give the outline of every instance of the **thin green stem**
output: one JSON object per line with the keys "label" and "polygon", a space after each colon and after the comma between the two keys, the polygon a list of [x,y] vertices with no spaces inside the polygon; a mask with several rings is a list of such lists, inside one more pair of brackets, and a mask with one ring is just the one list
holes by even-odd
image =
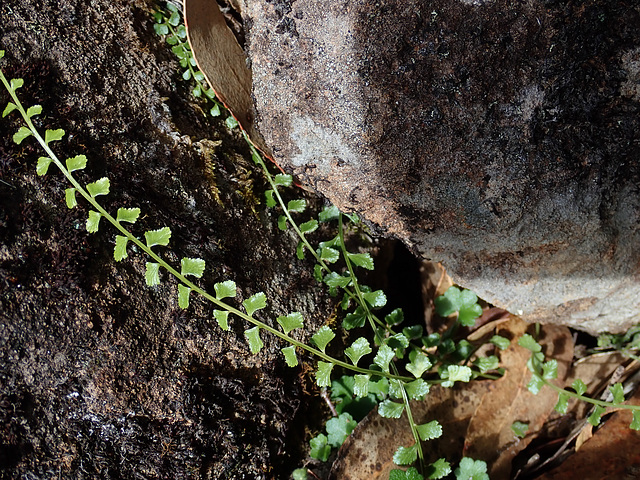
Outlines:
{"label": "thin green stem", "polygon": [[357,279],[352,263],[349,258],[344,237],[343,214],[339,212],[338,219],[338,232],[340,247],[348,270],[351,278],[358,304],[365,310],[366,316],[374,333],[377,344],[382,344],[382,339],[378,333],[375,323],[382,324],[372,312],[364,298]]}
{"label": "thin green stem", "polygon": [[537,369],[531,373],[541,380],[544,384],[557,392],[557,393],[565,395],[569,397],[574,398],[593,405],[600,406],[605,408],[610,407],[632,410],[640,410],[640,405],[620,404],[594,399],[565,389],[557,386],[543,377]]}
{"label": "thin green stem", "polygon": [[628,349],[626,348],[622,348],[624,349],[620,350],[621,354],[626,357],[632,359],[636,361],[640,361],[640,357],[639,357],[635,354],[631,352],[637,349],[635,348]]}
{"label": "thin green stem", "polygon": [[[263,170],[273,192],[287,220],[302,243],[313,256],[322,269],[327,273],[331,273],[332,270],[326,263],[312,246],[291,215],[285,203],[273,178],[261,156],[245,135],[245,138],[250,146],[253,158]],[[360,300],[358,296],[347,287],[341,287],[350,299],[360,304]],[[372,314],[373,319],[381,326],[390,331],[388,326]]]}
{"label": "thin green stem", "polygon": [[[373,332],[377,344],[382,345],[383,341],[378,332],[375,323],[372,318],[373,315],[363,295],[351,261],[350,261],[344,238],[343,218],[343,214],[339,212],[338,219],[339,241],[343,256],[352,280],[352,283],[360,304],[365,310],[366,315]],[[400,382],[400,387],[407,417],[417,448],[417,453],[420,467],[424,468],[424,456],[420,439],[416,424],[413,419],[409,398],[404,385],[404,382]],[[390,367],[396,376],[399,373],[394,362],[390,362]]]}
{"label": "thin green stem", "polygon": [[324,270],[328,273],[332,272],[330,268],[318,254],[306,238],[305,234],[300,230],[297,224],[292,217],[283,199],[280,194],[278,187],[272,177],[264,161],[261,156],[253,146],[249,143],[254,160],[255,160],[263,170],[273,192],[289,223],[306,248],[309,250],[323,270]]}
{"label": "thin green stem", "polygon": [[421,440],[417,428],[417,426],[413,418],[412,412],[410,406],[410,401],[405,388],[404,385],[401,385],[402,396],[405,407],[405,411],[410,428],[415,442],[416,442],[417,448],[418,462],[423,472],[424,470],[424,453],[422,447]]}

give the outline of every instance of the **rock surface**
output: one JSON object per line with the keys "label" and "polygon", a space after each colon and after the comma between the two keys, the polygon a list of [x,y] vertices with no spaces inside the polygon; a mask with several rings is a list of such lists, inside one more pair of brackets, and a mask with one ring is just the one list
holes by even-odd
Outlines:
{"label": "rock surface", "polygon": [[[17,147],[10,138],[20,125],[15,114],[0,119],[0,478],[113,479],[257,479],[286,478],[301,462],[305,424],[319,408],[304,395],[304,375],[284,364],[279,342],[263,334],[264,347],[259,355],[251,355],[244,338],[245,324],[230,319],[231,331],[223,332],[212,317],[212,307],[192,296],[189,311],[178,308],[175,282],[163,275],[162,285],[151,288],[144,283],[145,258],[130,249],[128,260],[113,262],[113,229],[103,223],[98,234],[90,235],[84,230],[87,210],[83,202],[71,211],[64,204],[64,190],[68,185],[52,165],[47,176],[38,178],[34,168],[41,151],[30,138]],[[0,48],[7,51],[0,63],[8,78],[22,77],[26,83],[18,92],[25,105],[42,104],[44,113],[36,119],[39,128],[64,128],[68,134],[52,148],[63,158],[85,153],[89,168],[75,175],[85,183],[107,175],[112,191],[102,202],[112,212],[121,206],[139,206],[143,213],[133,229],[137,234],[167,225],[173,230],[170,247],[157,250],[175,263],[185,255],[205,258],[208,267],[201,282],[211,291],[213,282],[235,279],[242,298],[264,290],[270,301],[265,320],[298,309],[312,332],[333,312],[333,301],[314,285],[311,265],[295,260],[295,239],[281,232],[256,199],[264,189],[262,173],[256,172],[244,139],[224,127],[224,119],[208,118],[192,99],[170,48],[153,30],[152,2],[115,0],[41,2],[36,0],[0,1]],[[8,96],[3,87],[0,93],[2,111]]]}
{"label": "rock surface", "polygon": [[259,127],[277,161],[344,210],[356,210],[388,234],[396,236],[425,257],[442,261],[456,282],[477,292],[482,298],[533,321],[562,323],[592,332],[623,330],[640,319],[640,7],[636,0],[592,0],[584,2],[481,0],[333,0],[246,0],[244,11]]}

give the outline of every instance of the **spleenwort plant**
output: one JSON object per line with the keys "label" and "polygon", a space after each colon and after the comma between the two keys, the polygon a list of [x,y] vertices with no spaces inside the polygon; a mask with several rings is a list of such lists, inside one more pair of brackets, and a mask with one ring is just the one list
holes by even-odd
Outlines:
{"label": "spleenwort plant", "polygon": [[[66,190],[65,195],[67,206],[74,209],[77,205],[77,194],[83,197],[91,206],[85,226],[89,234],[99,231],[101,218],[105,219],[120,232],[115,238],[114,259],[119,262],[128,256],[127,246],[131,242],[150,257],[146,265],[145,281],[150,286],[160,284],[160,272],[164,270],[179,280],[178,291],[178,301],[181,308],[189,308],[189,295],[193,292],[200,294],[219,308],[213,312],[222,330],[228,330],[228,318],[231,313],[255,326],[245,332],[251,350],[255,354],[263,346],[258,332],[263,329],[284,340],[290,345],[284,353],[288,363],[293,366],[297,365],[295,348],[301,348],[332,364],[361,373],[375,373],[329,356],[323,351],[332,337],[322,331],[314,336],[317,348],[305,344],[288,335],[292,330],[303,327],[302,317],[298,312],[276,318],[282,332],[253,317],[256,312],[266,307],[266,296],[261,291],[243,301],[244,312],[223,300],[237,296],[235,282],[229,280],[214,284],[215,295],[209,294],[188,278],[201,278],[205,269],[204,259],[183,257],[179,267],[173,267],[152,249],[157,246],[168,246],[172,233],[169,227],[144,232],[144,242],[125,228],[124,223],[135,224],[140,214],[140,208],[119,208],[115,217],[106,211],[97,201],[97,197],[109,194],[110,183],[106,176],[83,187],[73,176],[73,172],[86,168],[87,160],[84,154],[69,158],[63,163],[52,150],[51,143],[62,139],[65,133],[62,129],[46,130],[43,138],[34,125],[31,119],[42,112],[42,108],[38,105],[24,109],[15,92],[24,84],[22,79],[7,80],[0,70],[0,79],[12,98],[3,112],[3,117],[17,110],[22,116],[25,123],[13,136],[13,140],[18,144],[33,135],[48,156],[39,157],[36,169],[37,175],[45,175],[53,162],[73,186]],[[318,374],[320,384],[328,381],[321,370]],[[383,374],[389,378],[406,381],[406,377]],[[0,51],[0,58],[4,57],[4,51]]]}
{"label": "spleenwort plant", "polygon": [[[354,228],[360,224],[357,215],[344,215],[334,206],[327,207],[314,219],[301,223],[296,222],[293,214],[302,213],[306,207],[304,200],[296,199],[285,202],[279,190],[292,184],[292,176],[284,174],[271,175],[267,166],[258,152],[252,147],[252,158],[263,170],[271,188],[264,193],[268,208],[279,206],[282,213],[278,218],[278,226],[285,231],[289,225],[298,237],[297,256],[302,259],[306,251],[310,252],[317,262],[314,270],[315,278],[328,286],[332,294],[337,295],[340,289],[343,293],[341,305],[346,312],[342,326],[348,331],[368,325],[373,335],[375,355],[369,369],[379,372],[374,374],[357,374],[351,377],[343,376],[340,380],[347,393],[341,400],[346,401],[350,394],[356,398],[370,398],[372,394],[377,398],[378,412],[383,417],[398,418],[406,414],[414,439],[414,444],[408,447],[400,446],[394,455],[394,462],[399,465],[424,464],[422,442],[442,436],[442,427],[436,419],[421,425],[415,422],[411,411],[410,400],[424,398],[428,393],[430,384],[439,383],[448,388],[458,381],[467,382],[479,376],[497,378],[486,373],[498,367],[498,359],[494,356],[477,359],[472,367],[458,364],[468,360],[477,349],[465,340],[455,342],[454,335],[459,326],[471,326],[482,312],[474,293],[453,287],[436,301],[437,312],[444,317],[457,313],[457,318],[443,335],[435,334],[424,336],[421,326],[404,327],[402,332],[395,332],[394,327],[401,325],[405,319],[401,309],[394,310],[382,320],[373,313],[386,305],[386,295],[380,290],[374,291],[359,282],[355,268],[374,269],[374,262],[369,253],[353,253],[348,251],[345,239],[345,218]],[[327,461],[332,447],[339,447],[356,425],[349,412],[341,412],[327,423],[326,431],[313,438],[310,443],[312,457]],[[317,230],[321,222],[337,221],[337,235],[314,248],[306,236]],[[344,352],[355,366],[363,357],[373,354],[372,346],[365,337],[358,337]],[[440,459],[428,467],[429,478],[441,478],[451,472],[450,466],[446,459]],[[402,368],[414,377],[410,380],[380,377],[380,372],[400,376],[399,368],[393,358],[408,360]],[[507,339],[496,336],[492,341],[504,349],[510,343]],[[418,478],[414,476],[402,477],[397,475],[414,475],[409,471],[398,470],[394,478]],[[332,269],[341,259],[343,264],[341,273]],[[340,383],[334,382],[334,392],[340,388]]]}
{"label": "spleenwort plant", "polygon": [[[391,360],[396,356],[401,359],[411,340],[421,339],[422,327],[406,328],[396,335],[390,327],[402,323],[403,315],[399,309],[386,316],[384,322],[374,315],[372,310],[381,308],[387,303],[383,291],[372,291],[368,287],[359,285],[355,268],[374,269],[373,258],[367,253],[349,253],[346,248],[343,223],[345,216],[353,225],[360,222],[356,215],[342,215],[335,206],[328,207],[320,213],[318,220],[313,219],[298,225],[291,214],[303,213],[307,206],[303,199],[291,200],[285,204],[279,192],[279,187],[291,187],[292,177],[285,174],[272,176],[261,156],[245,135],[251,149],[254,162],[261,166],[271,186],[265,195],[268,208],[279,204],[283,213],[278,219],[279,229],[286,230],[289,224],[300,239],[295,253],[302,260],[305,251],[310,251],[316,258],[317,263],[314,272],[316,279],[326,284],[334,295],[339,288],[345,292],[341,304],[345,310],[354,303],[357,308],[346,315],[343,326],[347,330],[363,326],[367,321],[374,333],[374,342],[379,349],[370,368],[400,378],[397,366]],[[419,378],[434,365],[425,354],[419,352],[423,346],[437,347],[446,354],[455,353],[456,345],[451,338],[459,322],[466,327],[482,312],[474,295],[466,291],[462,295],[472,296],[474,316],[462,309],[459,318],[441,344],[439,335],[432,336],[420,346],[411,350],[411,362],[405,368],[416,378],[410,382],[396,378],[389,385],[387,377],[382,377],[387,383],[386,396],[390,392],[393,399],[403,401],[399,404],[388,398],[383,399],[379,409],[382,416],[399,418],[405,411],[416,443],[410,448],[400,447],[393,459],[400,465],[412,464],[418,459],[421,465],[424,459],[420,439],[437,438],[413,421],[408,400],[425,397],[430,382]],[[205,85],[204,76],[196,67],[196,63],[186,40],[186,31],[179,12],[175,5],[167,2],[165,10],[159,8],[154,15],[156,32],[165,38],[183,69],[182,79],[197,82],[191,91],[197,98],[203,96],[215,103],[210,112],[214,116],[220,115],[221,107],[212,90]],[[450,386],[456,381],[466,381],[497,367],[497,358],[478,359],[480,372],[473,372],[467,367],[448,365],[441,372],[442,382]],[[338,234],[331,240],[322,242],[316,251],[305,237],[318,228],[319,222],[338,221]],[[368,341],[362,336],[344,351],[355,368],[360,359],[373,352]],[[371,374],[357,373],[354,378],[354,395],[359,398],[367,397],[369,387],[375,383]],[[325,387],[331,384],[330,376],[333,368],[340,363],[319,360],[316,378],[318,385]],[[312,341],[322,352],[336,334],[328,327],[324,327],[312,337]],[[331,270],[330,265],[343,257],[348,272],[339,274]],[[341,442],[336,435],[327,440],[334,447],[338,447],[347,435],[341,435]],[[298,363],[289,357],[295,350],[284,349],[288,364],[293,366]],[[322,434],[312,440],[312,454],[317,451]],[[226,121],[228,128],[235,128],[237,123],[231,114]],[[460,351],[467,348],[469,356],[472,352],[463,342],[458,345]],[[326,442],[321,449],[323,458],[329,446]],[[256,326],[249,338],[254,339],[258,331]],[[354,424],[344,416],[340,421]],[[455,306],[445,316],[458,310]]]}
{"label": "spleenwort plant", "polygon": [[[285,231],[289,225],[298,237],[297,256],[302,259],[308,250],[317,262],[314,271],[317,280],[326,284],[334,294],[343,290],[342,307],[346,312],[342,326],[347,330],[370,325],[377,350],[369,369],[400,375],[394,359],[407,359],[404,369],[414,376],[413,380],[380,377],[376,374],[357,374],[351,377],[342,377],[340,382],[349,384],[352,397],[361,398],[369,396],[370,390],[378,400],[378,412],[382,417],[399,418],[404,412],[409,422],[415,442],[411,447],[399,447],[393,458],[397,465],[411,465],[417,461],[423,472],[429,472],[428,478],[441,478],[452,472],[449,463],[442,458],[425,468],[421,442],[442,436],[442,427],[436,419],[420,426],[413,421],[409,400],[422,398],[429,392],[429,384],[437,383],[449,388],[456,382],[467,382],[476,378],[498,378],[501,373],[497,356],[478,357],[469,365],[469,360],[480,345],[473,345],[465,339],[455,341],[459,327],[471,327],[483,311],[474,292],[451,287],[435,301],[436,313],[445,318],[455,314],[455,320],[444,333],[424,335],[421,326],[404,327],[398,334],[392,328],[402,324],[404,317],[401,309],[396,309],[381,321],[373,312],[387,305],[383,291],[373,291],[359,282],[355,267],[372,270],[375,266],[369,253],[351,253],[346,249],[344,219],[356,226],[360,223],[357,215],[344,215],[334,206],[326,207],[316,219],[297,224],[293,214],[303,213],[306,207],[302,198],[285,202],[279,190],[292,184],[292,177],[283,173],[272,176],[257,150],[251,147],[253,159],[263,170],[272,188],[265,192],[267,207],[280,207],[282,213],[278,218],[278,226]],[[549,381],[557,377],[557,360],[544,361],[541,346],[528,334],[518,340],[519,345],[533,352],[528,364],[532,374],[528,389],[535,394],[545,384],[559,393],[556,411],[566,413],[570,396],[596,406],[588,421],[596,426],[607,407],[629,409],[633,411],[632,429],[640,429],[640,406],[624,405],[624,389],[620,383],[611,386],[613,401],[608,402],[585,397],[586,385],[580,379],[572,383],[572,391],[558,387]],[[311,440],[311,455],[326,461],[332,447],[338,447],[356,426],[350,413],[342,412],[326,424],[327,435],[322,433]],[[488,479],[486,462],[463,457],[455,472],[456,478]],[[306,236],[317,230],[320,222],[338,221],[338,235],[314,248]],[[362,357],[373,352],[369,340],[360,336],[344,351],[355,366]],[[411,468],[405,471],[393,470],[392,480],[425,478],[416,470]],[[508,348],[510,340],[495,334],[489,341],[501,350]],[[512,428],[516,436],[522,436],[527,424],[515,422]],[[340,259],[344,265],[342,273],[331,269]],[[627,343],[637,344],[626,337]],[[342,398],[349,398],[349,391]]]}
{"label": "spleenwort plant", "polygon": [[595,350],[599,352],[606,351],[616,350],[626,357],[631,358],[640,362],[640,358],[637,353],[640,348],[640,325],[636,325],[623,334],[601,334],[597,340],[597,347]]}
{"label": "spleenwort plant", "polygon": [[[0,78],[11,98],[3,112],[3,118],[16,110],[25,122],[12,137],[17,144],[33,136],[46,153],[37,160],[37,175],[45,175],[53,163],[72,185],[64,192],[67,208],[76,208],[79,196],[91,206],[84,226],[89,233],[98,233],[103,218],[117,230],[113,255],[117,262],[127,259],[131,243],[147,256],[145,279],[149,286],[159,285],[163,271],[178,280],[178,305],[188,309],[191,294],[198,294],[215,305],[213,314],[221,330],[229,330],[229,318],[235,316],[249,324],[244,333],[251,353],[258,353],[263,346],[261,332],[268,332],[285,342],[282,352],[287,366],[298,366],[298,351],[303,350],[318,358],[315,380],[319,387],[344,387],[338,416],[326,424],[327,435],[321,434],[311,440],[311,453],[317,458],[327,460],[332,447],[338,447],[355,426],[353,416],[347,410],[348,403],[369,399],[369,408],[377,404],[379,415],[389,418],[407,417],[414,440],[413,446],[397,448],[393,458],[397,465],[417,465],[418,469],[393,470],[391,480],[441,478],[451,473],[451,465],[442,458],[427,467],[422,442],[440,437],[443,432],[437,418],[422,424],[415,423],[409,400],[424,399],[431,385],[438,383],[445,387],[479,378],[499,378],[497,356],[473,358],[479,346],[457,337],[460,327],[471,327],[482,312],[475,293],[453,287],[435,301],[436,311],[442,317],[452,316],[453,320],[445,333],[424,334],[421,325],[403,326],[405,316],[399,308],[381,318],[375,313],[388,303],[384,291],[371,289],[359,281],[357,269],[374,270],[374,261],[369,253],[351,252],[347,247],[346,234],[363,227],[356,214],[342,214],[335,206],[326,207],[315,219],[300,222],[295,219],[307,209],[305,199],[284,200],[281,190],[292,185],[292,176],[282,173],[272,175],[259,152],[249,143],[253,160],[263,171],[270,187],[265,193],[266,207],[279,209],[278,226],[283,231],[291,229],[299,240],[295,255],[302,259],[308,251],[315,259],[314,277],[327,286],[332,295],[341,295],[340,305],[344,313],[342,327],[349,332],[364,328],[368,333],[358,337],[343,351],[348,359],[338,359],[326,353],[327,347],[337,334],[326,324],[311,336],[311,345],[292,338],[291,332],[304,328],[304,318],[298,311],[277,317],[273,327],[255,315],[267,306],[267,296],[261,291],[244,300],[240,308],[232,304],[237,292],[233,280],[224,280],[214,284],[214,293],[207,292],[195,282],[205,274],[206,266],[204,259],[183,257],[179,266],[171,265],[154,249],[169,246],[172,231],[168,226],[144,232],[140,238],[129,231],[141,215],[140,208],[119,208],[113,216],[98,201],[98,197],[110,194],[109,178],[102,178],[83,186],[72,174],[88,166],[85,155],[71,157],[62,162],[50,147],[65,136],[63,129],[47,130],[42,137],[31,120],[43,112],[39,104],[24,109],[15,92],[24,84],[22,79],[7,80],[0,69]],[[605,408],[611,406],[633,409],[633,428],[640,429],[640,407],[625,405],[622,384],[612,386],[613,403],[585,398],[586,385],[579,381],[574,382],[572,391],[561,389],[550,382],[558,374],[555,360],[544,361],[540,346],[533,337],[525,335],[518,342],[533,352],[528,366],[532,370],[531,392],[547,385],[559,392],[557,411],[566,411],[568,398],[574,397],[593,404],[596,408],[588,420],[597,425]],[[167,10],[156,13],[156,33],[166,36],[183,69],[182,79],[198,82],[193,90],[195,96],[203,96],[213,102],[210,115],[220,115],[222,107],[198,70],[185,40],[186,34],[178,11],[168,3]],[[485,462],[463,458],[455,472],[457,478],[487,478]],[[333,224],[338,233],[314,247],[308,238],[323,224]],[[490,341],[499,349],[508,348],[510,341],[495,335]],[[332,381],[332,374],[336,367],[349,374]],[[360,366],[366,359],[370,365]]]}
{"label": "spleenwort plant", "polygon": [[[243,311],[224,300],[236,297],[236,285],[231,279],[214,284],[215,294],[211,294],[197,285],[191,278],[201,278],[205,270],[205,260],[198,258],[182,257],[179,268],[172,266],[155,251],[153,247],[168,246],[172,234],[169,226],[143,232],[144,242],[129,231],[125,224],[134,225],[141,213],[139,208],[119,208],[115,216],[106,211],[98,201],[98,197],[108,195],[110,190],[109,178],[104,177],[83,187],[72,174],[87,167],[87,158],[83,155],[67,158],[64,164],[52,150],[52,143],[61,140],[65,133],[62,129],[46,130],[43,137],[34,125],[32,119],[43,112],[38,104],[25,109],[15,93],[24,83],[21,78],[8,81],[0,69],[0,78],[11,98],[3,112],[4,117],[15,111],[19,112],[25,122],[12,137],[17,145],[33,135],[46,154],[38,159],[36,171],[39,176],[46,175],[52,163],[63,173],[71,185],[65,192],[65,198],[68,208],[76,208],[78,195],[86,200],[91,207],[85,225],[88,233],[96,233],[100,228],[103,217],[120,232],[115,237],[114,260],[121,261],[128,257],[128,244],[134,244],[150,258],[146,263],[145,281],[150,287],[159,284],[161,271],[165,271],[178,280],[178,303],[181,308],[188,308],[191,293],[197,293],[216,305],[214,316],[222,330],[229,330],[229,315],[235,315],[253,326],[244,331],[251,353],[258,353],[263,345],[260,333],[264,330],[285,341],[288,346],[281,348],[286,362],[290,367],[298,364],[296,348],[305,350],[319,358],[316,379],[318,386],[329,386],[332,369],[337,366],[364,376],[378,375],[397,382],[410,382],[412,378],[389,372],[390,357],[377,361],[381,366],[379,371],[360,367],[356,364],[366,349],[354,350],[350,354],[351,363],[329,356],[324,350],[336,334],[326,325],[311,337],[315,347],[299,341],[289,335],[293,330],[303,328],[304,324],[301,313],[294,312],[276,319],[280,329],[275,328],[256,318],[255,313],[267,306],[267,299],[262,291],[242,301]],[[0,51],[0,58],[4,57],[4,51]]]}
{"label": "spleenwort plant", "polygon": [[[410,339],[402,333],[393,333],[391,327],[401,319],[401,313],[396,311],[386,317],[383,323],[372,311],[385,305],[387,299],[381,291],[372,291],[358,282],[355,267],[373,269],[373,260],[368,253],[351,253],[347,251],[344,235],[343,215],[332,206],[319,214],[322,221],[338,220],[339,233],[329,242],[323,242],[318,250],[312,248],[305,235],[318,228],[318,221],[313,220],[297,225],[291,214],[305,210],[304,200],[293,200],[285,204],[277,188],[291,185],[291,177],[283,174],[272,177],[258,152],[252,148],[253,159],[264,169],[272,188],[267,194],[269,206],[275,206],[273,199],[277,198],[285,213],[278,223],[283,230],[289,223],[300,239],[299,256],[307,249],[317,257],[319,267],[315,274],[336,293],[339,288],[344,291],[343,307],[346,311],[352,302],[357,305],[355,311],[345,316],[344,326],[348,329],[363,326],[367,321],[374,332],[376,353],[369,368],[359,366],[360,359],[374,352],[368,339],[359,336],[344,352],[350,361],[341,360],[326,354],[326,348],[337,334],[327,326],[321,327],[311,338],[313,346],[297,340],[288,334],[295,330],[304,328],[304,320],[299,311],[277,317],[278,329],[260,320],[255,314],[267,306],[265,293],[257,293],[242,301],[242,310],[228,302],[236,296],[236,284],[229,279],[214,284],[214,295],[202,289],[194,280],[202,277],[206,267],[204,259],[187,257],[181,258],[179,267],[169,263],[154,249],[169,246],[172,232],[168,226],[144,232],[140,239],[125,225],[134,225],[142,213],[139,208],[119,208],[114,217],[98,202],[98,198],[109,194],[111,186],[107,176],[83,186],[73,174],[87,166],[87,159],[83,154],[61,161],[52,148],[53,143],[62,139],[66,133],[61,129],[46,130],[43,137],[34,125],[33,118],[43,113],[40,105],[24,108],[16,93],[23,84],[22,78],[8,81],[0,69],[0,79],[11,98],[3,112],[3,118],[17,110],[25,122],[12,137],[18,145],[33,136],[47,155],[38,158],[36,173],[41,176],[46,175],[53,163],[72,185],[65,192],[66,206],[71,209],[77,207],[79,196],[91,206],[84,226],[89,233],[99,232],[103,218],[117,230],[113,254],[115,261],[127,259],[131,243],[147,256],[145,279],[149,287],[161,283],[161,273],[166,272],[178,280],[178,305],[186,310],[192,293],[200,295],[215,305],[214,316],[222,330],[229,330],[229,316],[239,317],[250,325],[244,332],[251,353],[258,353],[263,345],[260,332],[265,331],[283,340],[288,345],[281,349],[286,363],[292,367],[298,365],[296,349],[304,350],[319,358],[315,375],[319,387],[331,386],[331,374],[335,367],[352,372],[356,397],[367,397],[371,384],[382,380],[385,385],[385,399],[379,404],[380,415],[397,418],[406,413],[417,443],[408,448],[400,447],[393,458],[397,464],[407,465],[423,459],[420,441],[440,436],[441,428],[436,420],[419,426],[412,419],[409,400],[423,398],[428,392],[429,383],[421,377],[433,366],[429,356],[414,346],[407,357],[410,361],[404,367],[411,375],[402,374],[392,360],[398,355],[403,356],[410,345]],[[439,376],[447,384],[472,379],[470,367],[449,365]],[[449,472],[449,466],[443,459],[435,464],[439,471],[430,478],[439,478]],[[342,255],[347,269],[341,274],[332,271],[330,267]],[[350,221],[357,222],[357,217],[350,215]]]}

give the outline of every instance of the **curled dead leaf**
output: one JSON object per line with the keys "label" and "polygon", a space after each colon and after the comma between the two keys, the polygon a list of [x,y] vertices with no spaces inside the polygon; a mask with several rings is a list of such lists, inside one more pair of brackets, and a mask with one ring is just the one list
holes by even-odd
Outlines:
{"label": "curled dead leaf", "polygon": [[438,330],[442,325],[434,323],[437,318],[435,314],[435,308],[433,303],[434,299],[444,294],[449,287],[453,286],[453,282],[442,265],[439,263],[424,260],[420,267],[421,282],[423,302],[425,306],[424,314],[425,318],[425,323],[428,333],[432,333]]}
{"label": "curled dead leaf", "polygon": [[184,17],[189,43],[196,63],[222,103],[229,109],[242,128],[247,134],[254,145],[269,157],[269,150],[255,126],[255,115],[252,97],[252,76],[245,53],[231,30],[227,25],[224,17],[215,1],[203,0],[184,0]]}

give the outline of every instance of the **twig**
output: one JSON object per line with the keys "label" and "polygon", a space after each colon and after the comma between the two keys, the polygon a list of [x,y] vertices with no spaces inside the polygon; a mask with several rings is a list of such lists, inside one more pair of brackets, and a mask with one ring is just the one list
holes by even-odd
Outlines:
{"label": "twig", "polygon": [[321,392],[321,397],[327,404],[333,416],[337,418],[338,414],[333,403],[330,398],[329,399],[328,393],[326,388],[323,388]]}

